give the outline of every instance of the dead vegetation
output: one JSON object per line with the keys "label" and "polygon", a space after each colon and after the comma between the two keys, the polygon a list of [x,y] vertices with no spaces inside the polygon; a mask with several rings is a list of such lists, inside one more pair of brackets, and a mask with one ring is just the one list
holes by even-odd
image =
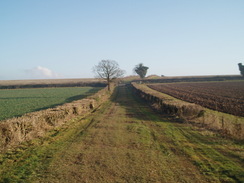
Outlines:
{"label": "dead vegetation", "polygon": [[186,102],[179,100],[157,91],[150,88],[145,85],[139,85],[141,84],[132,83],[136,93],[148,102],[157,110],[166,114],[175,115],[182,119],[183,121],[188,122],[199,124],[206,127],[210,129],[219,131],[222,135],[228,136],[235,139],[244,140],[244,118],[210,110],[202,107],[196,104]]}
{"label": "dead vegetation", "polygon": [[159,84],[148,84],[147,86],[152,89],[169,95],[182,100],[200,105],[207,108],[218,111],[238,116],[244,117],[244,81],[228,81],[226,82],[201,82],[181,83]]}
{"label": "dead vegetation", "polygon": [[84,99],[79,100],[69,103],[53,108],[48,109],[36,112],[29,113],[20,117],[10,119],[1,121],[0,126],[0,150],[3,150],[12,146],[14,146],[26,141],[39,137],[44,136],[47,131],[54,129],[61,126],[66,123],[71,119],[78,115],[85,115],[93,110],[110,97],[110,93],[107,90],[107,88],[104,88],[97,93]]}

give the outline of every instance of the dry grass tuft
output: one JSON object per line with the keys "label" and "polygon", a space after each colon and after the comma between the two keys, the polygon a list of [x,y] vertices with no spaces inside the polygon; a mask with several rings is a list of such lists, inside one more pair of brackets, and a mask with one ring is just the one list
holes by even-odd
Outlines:
{"label": "dry grass tuft", "polygon": [[59,127],[66,123],[71,119],[77,116],[81,115],[85,115],[90,112],[101,104],[109,98],[111,94],[107,91],[107,87],[95,94],[84,99],[79,100],[59,106],[55,108],[52,108],[36,112],[29,113],[20,117],[10,119],[1,121],[0,126],[0,150],[3,150],[11,146],[14,146],[26,141],[39,137],[43,136],[46,132],[57,127]]}

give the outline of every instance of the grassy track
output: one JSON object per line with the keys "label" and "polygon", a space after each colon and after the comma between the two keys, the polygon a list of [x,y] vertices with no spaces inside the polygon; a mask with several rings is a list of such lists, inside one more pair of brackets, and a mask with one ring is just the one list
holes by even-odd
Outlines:
{"label": "grassy track", "polygon": [[138,98],[132,94],[131,90],[124,86],[118,88],[113,98],[88,117],[75,119],[67,126],[59,130],[51,132],[46,138],[23,145],[16,150],[0,156],[0,182],[93,182],[163,182],[167,183],[184,182],[244,182],[244,176],[243,161],[244,163],[243,144],[219,137],[218,134],[177,122],[177,119],[157,114],[150,109],[147,105]]}
{"label": "grassy track", "polygon": [[48,108],[52,107],[76,100],[81,99],[96,92],[102,88],[100,87],[74,87],[72,88],[49,88],[27,89],[4,90],[0,90],[0,120],[22,115],[26,113]]}

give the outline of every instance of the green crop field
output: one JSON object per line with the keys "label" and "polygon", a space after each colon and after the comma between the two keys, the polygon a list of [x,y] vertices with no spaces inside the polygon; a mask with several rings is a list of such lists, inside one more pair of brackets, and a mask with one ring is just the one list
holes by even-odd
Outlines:
{"label": "green crop field", "polygon": [[63,104],[72,101],[81,99],[96,92],[102,88],[100,87],[72,87],[74,88],[68,87],[70,88],[49,88],[27,89],[4,90],[0,90],[0,120],[2,120],[13,117],[20,116],[26,113],[48,108]]}

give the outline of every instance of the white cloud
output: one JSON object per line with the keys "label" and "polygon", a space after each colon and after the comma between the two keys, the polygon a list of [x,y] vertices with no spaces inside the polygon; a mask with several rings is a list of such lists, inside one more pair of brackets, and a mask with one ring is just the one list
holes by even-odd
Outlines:
{"label": "white cloud", "polygon": [[32,69],[28,70],[27,69],[27,73],[31,75],[32,78],[45,79],[49,79],[53,78],[53,79],[62,77],[61,76],[61,75],[47,68],[40,66],[38,66]]}

